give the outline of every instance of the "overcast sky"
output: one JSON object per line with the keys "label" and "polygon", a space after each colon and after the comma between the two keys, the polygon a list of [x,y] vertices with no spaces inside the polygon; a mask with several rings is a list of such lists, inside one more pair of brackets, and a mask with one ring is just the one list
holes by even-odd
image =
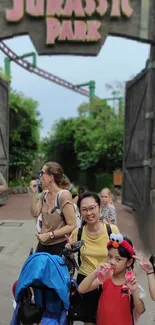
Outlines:
{"label": "overcast sky", "polygon": [[[99,55],[95,57],[57,56],[38,56],[37,61],[37,66],[43,69],[76,84],[87,82],[91,80],[96,80],[96,95],[103,98],[110,95],[105,87],[106,82],[112,84],[115,80],[120,81],[127,81],[131,76],[135,75],[143,69],[149,54],[149,46],[135,41],[130,41],[122,38],[108,37]],[[73,92],[43,79],[24,70],[12,62],[12,87],[18,91],[22,91],[25,95],[39,101],[39,109],[43,122],[43,128],[40,135],[45,136],[51,128],[55,121],[62,117],[66,118],[77,116],[77,107],[83,102],[88,102],[87,98]],[[6,41],[6,44],[19,55],[35,50],[28,36],[23,36]],[[4,67],[4,57],[1,52],[0,57],[0,65]]]}

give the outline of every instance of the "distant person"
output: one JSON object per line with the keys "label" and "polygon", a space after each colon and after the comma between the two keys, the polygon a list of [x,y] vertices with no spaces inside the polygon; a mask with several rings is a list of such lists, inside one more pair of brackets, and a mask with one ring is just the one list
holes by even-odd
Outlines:
{"label": "distant person", "polygon": [[42,191],[39,190],[38,182],[37,177],[32,177],[31,182],[31,187],[33,187],[33,189],[35,192],[36,200],[38,200],[40,198]]}
{"label": "distant person", "polygon": [[85,187],[79,186],[77,191],[77,195],[73,198],[74,203],[77,204],[78,202],[78,200],[83,194],[87,189]]}
{"label": "distant person", "polygon": [[2,174],[1,173],[0,171],[0,195],[8,191],[8,186]]}
{"label": "distant person", "polygon": [[77,194],[73,199],[74,204],[75,208],[76,215],[77,227],[78,228],[80,228],[82,224],[82,219],[78,206],[78,202],[79,200],[86,190],[86,188],[85,188],[81,186],[81,188],[79,185],[78,189]]}
{"label": "distant person", "polygon": [[113,224],[117,224],[116,215],[115,207],[114,207],[112,199],[112,194],[109,188],[103,188],[100,194],[101,204],[101,220],[104,220],[105,223]]}

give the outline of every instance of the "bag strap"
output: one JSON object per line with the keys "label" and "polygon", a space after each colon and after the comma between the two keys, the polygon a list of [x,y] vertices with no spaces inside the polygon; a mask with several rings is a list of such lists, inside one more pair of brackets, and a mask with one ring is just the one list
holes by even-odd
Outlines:
{"label": "bag strap", "polygon": [[[82,237],[83,225],[82,227],[78,229],[77,240],[78,241],[80,241]],[[112,230],[110,224],[106,224],[106,227],[109,238],[110,238],[110,236],[112,232]],[[81,264],[80,253],[80,249],[78,252],[78,263],[80,267]]]}
{"label": "bag strap", "polygon": [[112,230],[110,224],[106,224],[106,227],[109,238],[110,238],[110,236],[112,232]]}
{"label": "bag strap", "polygon": [[[78,231],[77,237],[77,241],[80,241],[82,237],[83,227],[83,226],[79,228]],[[78,264],[80,267],[81,263],[80,252],[80,248],[78,251]]]}
{"label": "bag strap", "polygon": [[133,316],[134,302],[133,296],[134,295],[130,294],[130,310],[132,318],[132,325],[134,325],[134,314]]}
{"label": "bag strap", "polygon": [[[66,220],[64,215],[62,211],[61,210],[59,198],[59,192],[56,197],[55,206],[51,211],[51,213],[53,213],[58,210],[58,214],[60,215],[62,219],[66,226]],[[43,205],[45,201],[46,203],[46,200],[48,193],[49,192],[45,191],[42,196],[42,205]]]}
{"label": "bag strap", "polygon": [[46,200],[48,192],[46,191],[45,191],[42,196],[42,207],[44,203],[45,201],[46,203]]}
{"label": "bag strap", "polygon": [[56,199],[56,204],[55,211],[58,210],[59,214],[60,215],[62,219],[66,226],[66,220],[64,215],[62,211],[61,212],[60,202],[59,198],[60,200],[59,195],[59,194],[58,192]]}
{"label": "bag strap", "polygon": [[78,229],[77,241],[80,241],[82,236],[83,227],[82,227]]}

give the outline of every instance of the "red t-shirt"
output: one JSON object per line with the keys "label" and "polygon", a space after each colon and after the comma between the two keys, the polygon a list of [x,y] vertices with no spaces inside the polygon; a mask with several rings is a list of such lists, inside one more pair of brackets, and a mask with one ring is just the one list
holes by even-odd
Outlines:
{"label": "red t-shirt", "polygon": [[103,284],[103,290],[100,297],[98,306],[97,319],[97,325],[132,325],[132,319],[130,303],[130,294],[128,288],[124,285],[115,285],[112,281],[112,279],[107,279]]}

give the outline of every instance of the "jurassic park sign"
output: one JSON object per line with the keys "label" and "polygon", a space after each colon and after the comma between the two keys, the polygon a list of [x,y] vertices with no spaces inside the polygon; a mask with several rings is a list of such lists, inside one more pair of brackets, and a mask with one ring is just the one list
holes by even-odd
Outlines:
{"label": "jurassic park sign", "polygon": [[105,41],[108,35],[114,35],[133,39],[151,43],[155,43],[155,0],[0,0],[0,39],[5,39],[20,35],[29,34],[38,54],[64,54],[87,55],[97,55]]}

